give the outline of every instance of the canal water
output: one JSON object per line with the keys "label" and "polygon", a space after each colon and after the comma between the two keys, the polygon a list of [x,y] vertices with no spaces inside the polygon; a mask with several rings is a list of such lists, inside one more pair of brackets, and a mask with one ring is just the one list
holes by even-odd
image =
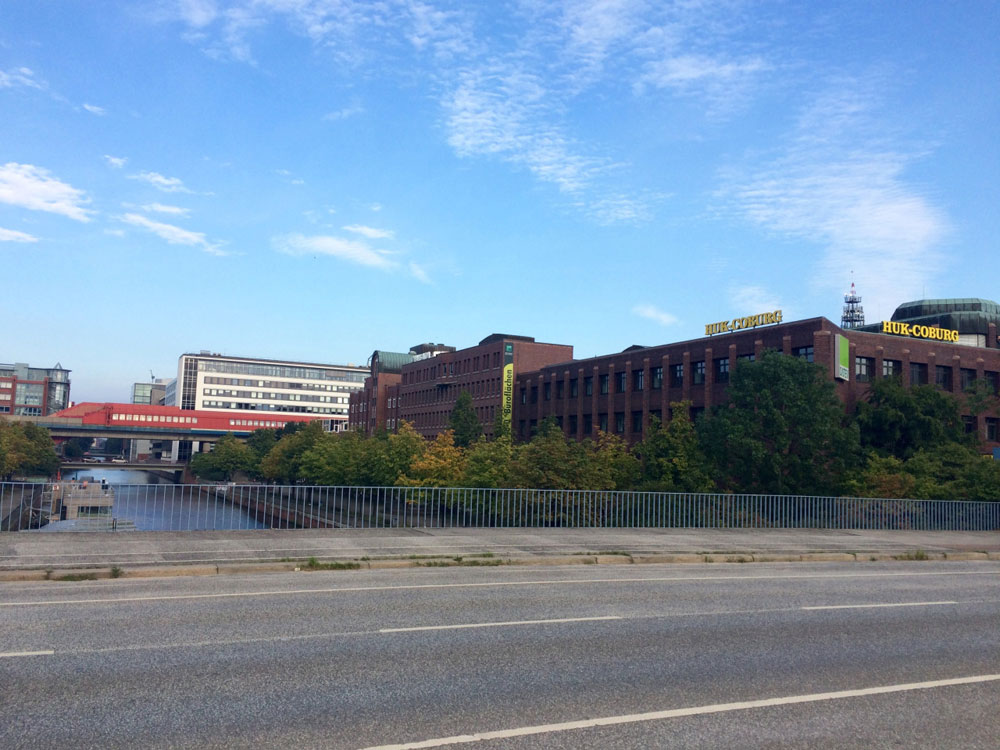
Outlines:
{"label": "canal water", "polygon": [[257,529],[268,528],[242,509],[192,485],[176,485],[156,475],[141,471],[120,469],[102,466],[95,466],[91,468],[76,470],[66,475],[64,479],[84,479],[111,484],[114,491],[114,505],[112,515],[124,529],[134,525],[134,529],[145,531]]}

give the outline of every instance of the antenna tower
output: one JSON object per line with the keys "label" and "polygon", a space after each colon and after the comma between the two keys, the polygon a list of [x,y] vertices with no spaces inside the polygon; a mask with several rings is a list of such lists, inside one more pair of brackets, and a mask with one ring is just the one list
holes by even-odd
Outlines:
{"label": "antenna tower", "polygon": [[846,329],[855,329],[865,325],[865,319],[863,307],[861,304],[862,298],[857,294],[854,282],[852,280],[850,292],[844,295],[844,303],[841,324],[841,328]]}

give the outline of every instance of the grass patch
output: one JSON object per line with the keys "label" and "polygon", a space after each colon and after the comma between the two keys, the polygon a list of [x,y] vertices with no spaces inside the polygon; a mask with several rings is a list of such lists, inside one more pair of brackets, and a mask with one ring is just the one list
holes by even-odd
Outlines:
{"label": "grass patch", "polygon": [[125,573],[124,569],[119,566],[112,566],[110,569],[110,578],[119,578],[123,577]]}
{"label": "grass patch", "polygon": [[327,562],[320,562],[314,557],[310,557],[302,567],[306,570],[353,570],[360,569],[360,563],[356,562],[341,562],[337,561]]}
{"label": "grass patch", "polygon": [[631,553],[625,551],[617,550],[604,550],[599,552],[595,554],[601,555],[612,556],[621,556],[632,557]]}
{"label": "grass patch", "polygon": [[712,563],[714,562],[714,558],[712,556],[708,555],[704,555],[703,558],[703,562],[708,563]]}
{"label": "grass patch", "polygon": [[97,580],[96,574],[92,573],[84,573],[80,574],[68,574],[55,579],[59,581],[90,581]]}
{"label": "grass patch", "polygon": [[733,563],[747,563],[751,561],[750,559],[743,556],[738,556],[734,557],[727,557],[726,561]]}
{"label": "grass patch", "polygon": [[896,560],[919,561],[925,561],[929,559],[927,553],[921,549],[909,551],[901,555],[892,556]]}

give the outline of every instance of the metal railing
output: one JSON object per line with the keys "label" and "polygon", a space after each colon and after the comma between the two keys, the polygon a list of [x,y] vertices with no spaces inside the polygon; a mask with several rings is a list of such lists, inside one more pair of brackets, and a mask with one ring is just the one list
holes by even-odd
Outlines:
{"label": "metal railing", "polygon": [[958,501],[796,496],[517,489],[239,485],[189,485],[155,484],[106,486],[113,502],[88,507],[85,494],[74,499],[74,482],[50,484],[0,483],[0,531],[117,530],[167,530],[171,531],[280,528],[527,528],[550,527],[583,528],[789,528],[891,530],[1000,530],[1000,503]]}

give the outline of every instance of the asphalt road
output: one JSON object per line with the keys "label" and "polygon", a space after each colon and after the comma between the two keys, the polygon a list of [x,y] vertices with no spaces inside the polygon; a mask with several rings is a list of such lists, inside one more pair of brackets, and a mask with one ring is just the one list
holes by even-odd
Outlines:
{"label": "asphalt road", "polygon": [[903,563],[502,567],[346,571],[242,576],[0,584],[0,748],[268,747],[359,748],[378,746],[461,747],[477,733],[493,733],[473,744],[484,749],[682,747],[864,748],[879,747],[996,748],[1000,737],[1000,562]]}

